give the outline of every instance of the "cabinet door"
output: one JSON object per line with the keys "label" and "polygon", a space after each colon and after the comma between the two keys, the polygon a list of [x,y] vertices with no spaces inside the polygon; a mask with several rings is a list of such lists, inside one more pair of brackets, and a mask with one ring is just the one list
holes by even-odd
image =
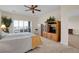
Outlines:
{"label": "cabinet door", "polygon": [[51,40],[51,33],[48,33],[47,36],[47,38]]}
{"label": "cabinet door", "polygon": [[56,34],[52,34],[51,39],[55,41],[58,41],[57,36]]}
{"label": "cabinet door", "polygon": [[54,37],[53,35],[54,41],[58,41],[57,36],[58,35],[54,35]]}

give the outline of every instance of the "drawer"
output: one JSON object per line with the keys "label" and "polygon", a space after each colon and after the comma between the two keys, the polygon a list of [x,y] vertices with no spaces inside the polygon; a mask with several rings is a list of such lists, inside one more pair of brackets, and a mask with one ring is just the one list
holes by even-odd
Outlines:
{"label": "drawer", "polygon": [[58,41],[58,38],[56,34],[52,34],[52,35],[51,39],[55,41]]}
{"label": "drawer", "polygon": [[51,39],[51,33],[48,33],[47,36],[48,39]]}

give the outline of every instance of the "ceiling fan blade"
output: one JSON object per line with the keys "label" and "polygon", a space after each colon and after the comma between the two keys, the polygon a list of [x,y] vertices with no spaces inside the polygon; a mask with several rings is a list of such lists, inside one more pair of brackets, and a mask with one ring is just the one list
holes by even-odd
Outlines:
{"label": "ceiling fan blade", "polygon": [[31,8],[28,6],[24,5],[24,7]]}
{"label": "ceiling fan blade", "polygon": [[35,7],[33,6],[35,5],[31,5],[31,8]]}
{"label": "ceiling fan blade", "polygon": [[35,8],[39,6],[36,5],[31,5],[31,8]]}
{"label": "ceiling fan blade", "polygon": [[32,13],[34,13],[34,10],[32,10]]}
{"label": "ceiling fan blade", "polygon": [[34,8],[39,7],[36,5],[34,5]]}
{"label": "ceiling fan blade", "polygon": [[30,11],[30,9],[26,10],[24,11]]}
{"label": "ceiling fan blade", "polygon": [[32,13],[35,13],[35,11],[39,11],[40,13],[41,10],[35,8],[39,6],[37,5],[32,5],[30,6],[24,5],[24,7],[30,8],[25,10],[26,11],[32,11]]}
{"label": "ceiling fan blade", "polygon": [[36,9],[33,10],[37,11],[41,11],[42,10]]}

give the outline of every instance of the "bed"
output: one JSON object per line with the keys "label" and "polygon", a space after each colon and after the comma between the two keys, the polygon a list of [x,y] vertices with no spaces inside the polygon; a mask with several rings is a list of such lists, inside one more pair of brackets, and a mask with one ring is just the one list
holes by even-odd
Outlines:
{"label": "bed", "polygon": [[40,36],[38,36],[34,34],[28,32],[26,33],[12,33],[8,34],[3,38],[0,40],[0,53],[23,53],[35,48],[39,46],[37,45],[40,45],[42,42]]}

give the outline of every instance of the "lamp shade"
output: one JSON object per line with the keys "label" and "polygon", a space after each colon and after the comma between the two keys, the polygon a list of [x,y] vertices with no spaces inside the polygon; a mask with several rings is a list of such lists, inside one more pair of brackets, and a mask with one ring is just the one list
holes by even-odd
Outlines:
{"label": "lamp shade", "polygon": [[2,30],[3,29],[7,27],[3,24],[4,25],[1,25]]}

